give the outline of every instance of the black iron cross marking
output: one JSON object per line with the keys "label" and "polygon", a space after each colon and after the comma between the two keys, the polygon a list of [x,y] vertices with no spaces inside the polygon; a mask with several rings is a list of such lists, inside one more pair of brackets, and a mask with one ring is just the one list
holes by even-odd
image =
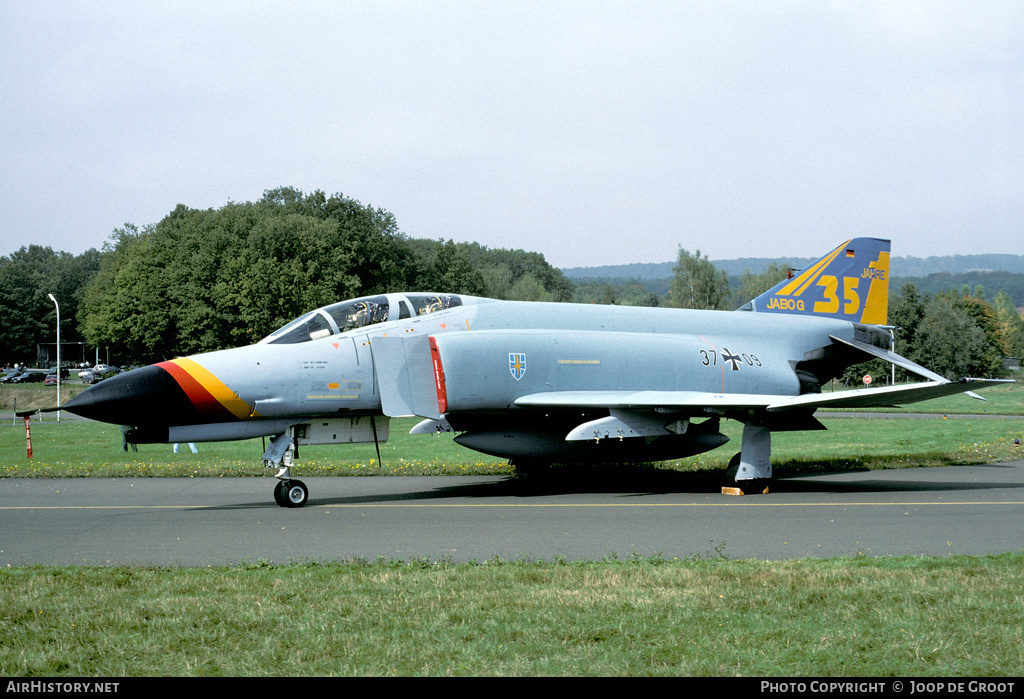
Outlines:
{"label": "black iron cross marking", "polygon": [[722,357],[724,362],[731,364],[731,369],[734,371],[739,371],[741,359],[740,356],[732,354],[728,349],[723,347]]}

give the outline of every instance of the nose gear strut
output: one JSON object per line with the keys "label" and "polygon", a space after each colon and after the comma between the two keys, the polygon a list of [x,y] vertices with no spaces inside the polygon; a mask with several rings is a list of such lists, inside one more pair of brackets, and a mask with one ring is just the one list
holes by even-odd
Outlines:
{"label": "nose gear strut", "polygon": [[302,481],[291,478],[290,471],[296,449],[293,439],[289,431],[275,436],[271,441],[263,456],[264,465],[268,468],[279,468],[276,477],[279,481],[274,490],[274,499],[279,506],[293,508],[302,507],[308,500],[308,488]]}

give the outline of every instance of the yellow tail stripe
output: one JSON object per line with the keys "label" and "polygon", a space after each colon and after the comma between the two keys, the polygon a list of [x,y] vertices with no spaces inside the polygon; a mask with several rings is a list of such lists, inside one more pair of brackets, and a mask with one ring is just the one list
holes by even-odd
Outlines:
{"label": "yellow tail stripe", "polygon": [[827,266],[835,259],[835,257],[847,247],[851,241],[848,240],[834,250],[828,255],[803,273],[794,279],[788,284],[777,292],[776,296],[787,296],[795,292],[799,296]]}
{"label": "yellow tail stripe", "polygon": [[877,261],[870,264],[869,267],[883,272],[882,278],[872,279],[864,309],[860,322],[868,324],[887,325],[890,252],[881,252]]}

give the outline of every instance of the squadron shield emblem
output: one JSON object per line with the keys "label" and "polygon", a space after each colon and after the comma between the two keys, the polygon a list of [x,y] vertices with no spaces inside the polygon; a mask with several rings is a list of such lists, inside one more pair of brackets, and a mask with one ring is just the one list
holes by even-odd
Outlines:
{"label": "squadron shield emblem", "polygon": [[523,378],[526,370],[526,353],[509,353],[509,366],[511,374],[517,381]]}

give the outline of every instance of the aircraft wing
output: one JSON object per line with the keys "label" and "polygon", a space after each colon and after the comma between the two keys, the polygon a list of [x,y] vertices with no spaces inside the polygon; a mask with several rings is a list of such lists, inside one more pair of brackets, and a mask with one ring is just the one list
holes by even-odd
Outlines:
{"label": "aircraft wing", "polygon": [[641,410],[718,413],[732,410],[755,409],[778,412],[811,408],[857,408],[892,407],[970,391],[970,389],[1013,382],[1005,380],[985,379],[964,379],[954,382],[944,380],[886,387],[793,396],[765,394],[723,394],[689,391],[580,391],[537,393],[521,397],[514,402],[518,407],[549,408],[605,408],[617,410]]}

